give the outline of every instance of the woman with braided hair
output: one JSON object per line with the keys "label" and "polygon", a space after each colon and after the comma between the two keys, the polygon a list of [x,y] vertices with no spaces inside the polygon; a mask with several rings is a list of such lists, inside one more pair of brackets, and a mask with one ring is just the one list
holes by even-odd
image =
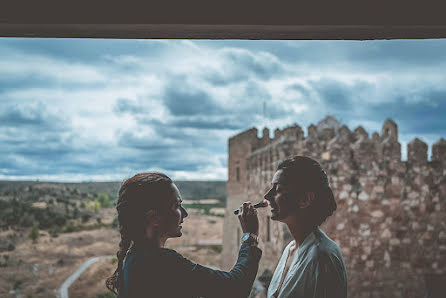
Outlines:
{"label": "woman with braided hair", "polygon": [[119,227],[121,238],[117,254],[118,266],[113,275],[106,280],[107,287],[121,298],[155,297],[159,298],[206,297],[248,297],[258,269],[258,265],[261,255],[261,251],[257,246],[256,237],[259,227],[256,211],[249,202],[244,203],[240,208],[239,218],[243,231],[252,234],[241,246],[236,265],[228,272],[212,269],[192,262],[175,251],[164,247],[167,238],[182,237],[181,225],[188,214],[181,204],[182,200],[179,190],[169,177],[160,173],[140,173],[124,181],[120,188],[117,206]]}
{"label": "woman with braided hair", "polygon": [[342,254],[337,244],[328,237],[319,227],[336,210],[337,206],[326,173],[317,161],[305,156],[296,156],[280,162],[272,181],[272,188],[263,196],[269,201],[271,208],[271,219],[285,223],[294,239],[285,248],[274,273],[268,289],[268,298],[347,298],[347,282],[345,266]]}

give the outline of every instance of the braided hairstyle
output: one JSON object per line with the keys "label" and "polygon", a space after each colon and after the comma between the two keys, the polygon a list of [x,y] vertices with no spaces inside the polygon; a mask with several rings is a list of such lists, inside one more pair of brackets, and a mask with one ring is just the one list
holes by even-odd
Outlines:
{"label": "braided hairstyle", "polygon": [[118,260],[118,266],[113,275],[106,280],[106,287],[117,295],[123,282],[122,270],[123,262],[128,252],[132,245],[145,239],[146,218],[146,213],[150,210],[161,210],[166,203],[163,199],[169,191],[172,191],[171,185],[172,181],[169,177],[161,173],[139,173],[123,182],[120,189],[116,208],[118,213],[119,231],[121,236],[121,240],[119,244],[119,249],[116,255]]}
{"label": "braided hairstyle", "polygon": [[332,190],[329,185],[329,181],[326,173],[317,161],[305,156],[294,156],[293,158],[287,159],[279,163],[277,170],[283,170],[284,174],[296,188],[304,194],[307,192],[314,192],[315,197],[308,208],[309,219],[310,217],[316,227],[320,225],[337,209],[337,205]]}

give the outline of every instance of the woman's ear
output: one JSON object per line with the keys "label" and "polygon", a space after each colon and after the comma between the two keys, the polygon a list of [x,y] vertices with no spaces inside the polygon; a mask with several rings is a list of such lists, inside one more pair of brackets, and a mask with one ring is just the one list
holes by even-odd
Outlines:
{"label": "woman's ear", "polygon": [[160,223],[160,217],[157,211],[155,210],[149,210],[146,214],[146,224],[149,224],[155,227],[158,227]]}
{"label": "woman's ear", "polygon": [[315,197],[315,196],[314,192],[306,192],[305,194],[299,202],[299,208],[308,208],[311,204]]}

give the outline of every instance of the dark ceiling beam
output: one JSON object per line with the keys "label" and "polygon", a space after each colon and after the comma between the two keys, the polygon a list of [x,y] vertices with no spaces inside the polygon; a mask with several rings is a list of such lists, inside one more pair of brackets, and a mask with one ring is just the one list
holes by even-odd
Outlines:
{"label": "dark ceiling beam", "polygon": [[446,26],[399,26],[337,25],[333,26],[323,25],[209,25],[183,24],[12,24],[0,24],[0,35],[4,37],[43,37],[66,38],[110,38],[133,39],[175,39],[179,38],[186,39],[267,39],[290,40],[306,40],[310,39],[327,40],[340,39],[345,40],[394,39],[405,39],[446,38]]}
{"label": "dark ceiling beam", "polygon": [[428,1],[419,1],[415,2],[394,0],[382,1],[340,1],[296,0],[292,1],[212,0],[203,1],[185,0],[143,1],[107,1],[99,0],[55,1],[39,0],[34,1],[6,0],[0,2],[0,37],[69,37],[114,38],[155,38],[250,39],[382,39],[405,38],[446,38],[446,20],[442,8]]}

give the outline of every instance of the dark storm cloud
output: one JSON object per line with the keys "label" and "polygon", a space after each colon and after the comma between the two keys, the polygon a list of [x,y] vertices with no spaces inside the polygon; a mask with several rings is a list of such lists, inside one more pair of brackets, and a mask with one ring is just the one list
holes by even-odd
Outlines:
{"label": "dark storm cloud", "polygon": [[[325,78],[316,81],[312,80],[308,81],[308,82],[324,102],[324,108],[328,109],[331,112],[339,112],[343,114],[351,112],[355,109],[356,105],[360,101],[362,97],[367,96],[368,92],[376,88],[376,86],[364,81],[356,80],[348,84],[343,81],[329,78]],[[365,100],[363,104],[367,104]]]}
{"label": "dark storm cloud", "polygon": [[[409,135],[445,137],[446,91],[446,78],[443,71],[446,60],[446,40],[398,41],[168,41],[53,39],[0,39],[0,63],[0,174],[16,176],[83,174],[88,175],[143,171],[154,168],[198,174],[204,168],[217,169],[222,173],[226,164],[227,138],[253,126],[259,127],[270,120],[272,130],[277,126],[286,126],[288,119],[296,119],[299,125],[319,122],[326,114],[332,114],[344,123],[367,123],[371,126],[391,118],[398,124],[401,139]],[[63,104],[52,100],[52,107],[36,103],[30,95],[40,99],[46,96],[71,96],[73,90],[92,104],[91,114],[80,107],[65,110]],[[94,131],[81,131],[86,127],[94,127],[95,119],[109,138],[103,138]],[[35,93],[30,89],[43,89]]]}
{"label": "dark storm cloud", "polygon": [[143,169],[158,168],[170,171],[197,171],[207,164],[205,160],[201,160],[189,150],[181,150],[181,148],[174,148],[170,147],[170,148],[139,151],[133,152],[131,156],[122,156],[117,160],[120,164],[133,169]]}
{"label": "dark storm cloud", "polygon": [[220,68],[216,69],[208,68],[200,70],[203,79],[216,86],[222,86],[256,78],[262,80],[268,80],[272,78],[279,77],[283,75],[285,71],[283,66],[275,56],[266,52],[251,52],[244,49],[234,48],[222,48],[218,53],[222,63]]}
{"label": "dark storm cloud", "polygon": [[175,139],[164,137],[162,135],[144,136],[139,136],[135,134],[135,132],[130,131],[126,131],[118,136],[118,143],[120,146],[143,150],[151,151],[156,150],[166,150],[177,142]]}
{"label": "dark storm cloud", "polygon": [[209,93],[202,89],[198,88],[178,79],[174,79],[169,82],[164,91],[163,101],[171,114],[177,116],[207,114],[211,115],[220,113],[222,110],[220,106],[213,100]]}
{"label": "dark storm cloud", "polygon": [[20,74],[20,77],[1,77],[0,73],[0,94],[6,94],[11,91],[20,91],[28,89],[63,89],[67,91],[75,91],[81,89],[87,90],[89,89],[105,87],[107,83],[94,81],[90,82],[77,82],[60,80],[56,80],[53,78],[49,78],[44,76],[40,76],[36,74]]}
{"label": "dark storm cloud", "polygon": [[385,115],[393,119],[398,123],[400,132],[410,134],[436,134],[440,137],[446,137],[446,117],[444,116],[446,113],[446,89],[439,89],[435,90],[429,89],[420,91],[419,96],[425,100],[417,102],[406,101],[408,100],[403,94],[397,101],[378,105],[373,105],[370,109],[376,118],[381,118]]}
{"label": "dark storm cloud", "polygon": [[301,96],[308,97],[310,96],[310,91],[307,87],[300,83],[293,83],[286,86],[286,90],[289,91],[296,91],[303,95]]}
{"label": "dark storm cloud", "polygon": [[144,113],[145,111],[143,107],[135,102],[128,99],[122,98],[118,98],[120,99],[117,99],[113,108],[113,111],[117,114],[122,114],[127,113],[135,115],[137,114]]}
{"label": "dark storm cloud", "polygon": [[1,136],[0,142],[2,143],[0,151],[1,155],[0,159],[0,163],[9,163],[8,170],[12,175],[27,175],[42,174],[50,172],[53,173],[65,171],[66,165],[74,161],[69,157],[73,150],[73,145],[59,137],[59,139],[44,133],[34,136],[30,133],[25,139],[11,138]]}
{"label": "dark storm cloud", "polygon": [[161,55],[166,48],[166,43],[154,41],[150,42],[142,42],[139,40],[99,39],[59,39],[35,38],[31,39],[27,38],[10,38],[0,40],[0,56],[5,56],[11,53],[46,56],[71,62],[83,62],[98,63],[106,61],[103,57],[112,56],[131,56],[135,55],[140,56],[149,55]]}
{"label": "dark storm cloud", "polygon": [[427,67],[436,67],[439,62],[446,61],[446,40],[433,39],[431,40],[408,40],[342,41],[261,41],[252,42],[244,40],[224,41],[197,41],[196,43],[200,45],[205,45],[217,49],[225,46],[227,47],[242,48],[250,51],[254,53],[261,51],[267,52],[277,57],[283,63],[288,64],[296,64],[303,63],[313,67],[327,67],[341,63],[352,66],[354,65],[356,70],[360,69],[364,70],[379,69],[385,70],[390,68],[396,70],[414,66]]}
{"label": "dark storm cloud", "polygon": [[379,86],[370,83],[358,80],[349,84],[339,80],[329,79],[323,79],[316,81],[309,81],[312,87],[319,95],[322,101],[320,105],[320,110],[333,115],[340,119],[359,119],[370,120],[382,123],[389,117],[398,123],[400,133],[405,134],[437,134],[440,136],[446,136],[446,117],[442,116],[446,113],[446,89],[442,86],[428,86],[415,90],[408,88],[402,89],[400,93],[396,95],[392,93],[386,94],[386,91],[382,91],[380,95],[387,100],[375,102],[369,98],[370,94],[377,94],[375,89]]}
{"label": "dark storm cloud", "polygon": [[265,80],[270,78],[275,75],[282,72],[283,68],[282,66],[275,56],[263,52],[257,53],[252,53],[248,51],[244,50],[224,49],[226,50],[222,50],[222,55],[226,61],[225,66],[234,67],[234,69],[239,71],[248,72],[253,75],[260,78]]}
{"label": "dark storm cloud", "polygon": [[[148,150],[157,149],[164,150],[172,147],[185,148],[200,148],[215,143],[215,135],[221,128],[214,128],[215,124],[209,124],[209,121],[203,120],[204,121],[197,120],[195,124],[192,120],[188,120],[187,117],[180,119],[175,119],[169,122],[164,123],[158,120],[139,120],[138,131],[126,131],[118,133],[116,137],[120,146],[141,150]],[[139,132],[145,132],[150,131],[153,133],[141,134]]]}
{"label": "dark storm cloud", "polygon": [[435,66],[440,62],[445,61],[446,57],[446,51],[444,50],[446,46],[446,40],[425,40],[421,42],[418,40],[393,40],[391,41],[382,41],[368,42],[349,42],[341,46],[340,50],[346,54],[345,58],[353,62],[358,62],[372,66],[377,63],[384,68],[390,64],[395,65],[399,64],[403,67],[407,67],[407,65],[431,66]]}
{"label": "dark storm cloud", "polygon": [[[147,167],[156,168],[161,168],[166,170],[189,171],[195,171],[206,165],[206,158],[198,158],[203,151],[203,144],[199,147],[195,146],[197,141],[186,134],[178,132],[173,136],[172,133],[174,129],[170,129],[170,134],[168,126],[164,128],[158,136],[141,136],[137,135],[133,132],[125,132],[119,136],[119,144],[124,147],[131,149],[131,155],[122,155],[118,157],[119,164],[132,168],[137,168],[143,165]],[[212,154],[210,151],[208,154]]]}
{"label": "dark storm cloud", "polygon": [[224,72],[220,70],[213,70],[207,69],[201,71],[201,77],[206,81],[215,86],[223,86],[239,82],[245,80],[249,78],[249,74],[245,72],[239,72],[235,71],[227,72],[229,71]]}
{"label": "dark storm cloud", "polygon": [[50,111],[44,103],[39,103],[34,105],[5,104],[0,114],[0,126],[1,130],[0,137],[0,164],[9,164],[7,169],[11,175],[18,175],[41,174],[47,169],[51,169],[51,172],[57,171],[58,167],[68,161],[67,157],[73,150],[73,139],[68,136],[71,134],[71,127],[70,122],[61,115],[56,112]]}
{"label": "dark storm cloud", "polygon": [[241,97],[249,100],[258,101],[267,101],[271,99],[271,95],[267,88],[263,86],[264,85],[251,80],[249,80],[245,83],[243,91],[244,94],[241,94]]}
{"label": "dark storm cloud", "polygon": [[229,115],[225,117],[219,117],[218,119],[214,119],[207,117],[190,117],[179,119],[173,120],[170,124],[171,126],[201,129],[209,129],[214,130],[227,129],[231,130],[242,129],[246,127],[245,123],[238,121],[237,117],[232,117]]}
{"label": "dark storm cloud", "polygon": [[49,111],[43,103],[38,103],[33,105],[17,104],[5,104],[0,112],[0,127],[13,127],[17,128],[24,127],[36,132],[40,131],[44,132],[49,131],[58,131],[67,130],[69,125],[68,120],[63,118],[63,117]]}

